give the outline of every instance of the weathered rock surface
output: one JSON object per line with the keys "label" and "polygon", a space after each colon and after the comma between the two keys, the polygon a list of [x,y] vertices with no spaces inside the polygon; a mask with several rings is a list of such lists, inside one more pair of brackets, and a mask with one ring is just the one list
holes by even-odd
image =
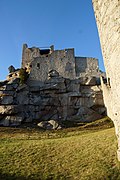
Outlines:
{"label": "weathered rock surface", "polygon": [[120,81],[120,31],[120,0],[93,0],[93,5],[95,12],[96,19],[101,45],[104,61],[106,72],[106,80],[105,78],[101,78],[102,82],[102,86],[104,98],[105,105],[107,109],[107,113],[109,117],[113,120],[115,127],[116,133],[118,140],[118,158],[120,161]]}
{"label": "weathered rock surface", "polygon": [[5,126],[17,126],[21,125],[21,123],[23,120],[23,118],[18,116],[7,116],[0,121],[0,125]]}
{"label": "weathered rock surface", "polygon": [[0,100],[1,104],[8,105],[13,103],[13,96],[7,95],[7,94],[3,96]]}
{"label": "weathered rock surface", "polygon": [[48,120],[50,121],[43,121],[39,123],[38,124],[39,127],[45,129],[46,130],[50,130],[61,129],[61,127],[57,121],[53,120]]}
{"label": "weathered rock surface", "polygon": [[4,81],[0,81],[0,87],[5,85],[9,82],[6,80]]}
{"label": "weathered rock surface", "polygon": [[[19,125],[23,122],[34,122],[32,121],[42,122],[38,125],[46,129],[55,129],[60,128],[59,123],[66,120],[73,120],[79,122],[89,122],[101,118],[105,110],[103,100],[102,93],[100,85],[96,84],[96,78],[94,77],[84,78],[84,81],[82,78],[73,80],[67,79],[60,76],[58,72],[53,70],[49,72],[48,78],[45,82],[40,85],[34,86],[34,84],[30,85],[30,84],[19,85],[19,79],[17,78],[10,79],[10,81],[2,86],[0,90],[0,125],[7,126],[15,126]],[[96,110],[91,108],[95,106],[99,107]]]}
{"label": "weathered rock surface", "polygon": [[17,114],[19,111],[20,110],[20,106],[18,105],[0,105],[0,115],[6,115]]}

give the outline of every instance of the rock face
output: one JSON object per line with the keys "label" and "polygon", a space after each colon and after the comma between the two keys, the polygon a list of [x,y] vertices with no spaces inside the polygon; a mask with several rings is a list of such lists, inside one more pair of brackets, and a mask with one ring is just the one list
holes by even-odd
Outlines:
{"label": "rock face", "polygon": [[105,82],[104,79],[100,79],[102,80],[102,85],[104,100],[108,115],[113,121],[115,126],[116,133],[118,138],[118,158],[120,161],[120,85],[119,81],[120,77],[120,0],[93,0],[93,5],[95,13],[100,39],[104,61],[106,71],[107,79]]}
{"label": "rock face", "polygon": [[98,77],[82,77],[78,79],[70,80],[71,79],[61,77],[57,71],[51,70],[48,74],[48,78],[44,83],[40,84],[30,84],[28,79],[27,83],[19,86],[19,78],[13,80],[7,81],[1,84],[0,89],[0,125],[7,126],[17,126],[25,122],[35,122],[39,123],[39,126],[48,129],[58,129],[61,127],[59,122],[67,121],[69,124],[69,121],[80,122],[90,122],[102,117],[105,112],[105,108],[104,106],[102,93],[100,84],[98,82]]}

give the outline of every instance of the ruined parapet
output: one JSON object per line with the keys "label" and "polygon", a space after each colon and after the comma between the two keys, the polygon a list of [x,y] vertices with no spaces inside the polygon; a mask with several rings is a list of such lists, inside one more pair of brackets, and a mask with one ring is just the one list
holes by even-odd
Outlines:
{"label": "ruined parapet", "polygon": [[54,46],[52,45],[48,48],[42,48],[34,47],[28,48],[28,45],[27,44],[23,44],[22,55],[22,68],[28,67],[34,59],[34,58],[46,56],[49,54],[52,54],[50,53],[54,52]]}
{"label": "ruined parapet", "polygon": [[104,61],[106,71],[107,79],[107,83],[102,82],[103,87],[103,91],[105,106],[107,107],[107,111],[108,115],[113,121],[115,125],[115,128],[118,139],[118,157],[120,161],[120,81],[119,83],[120,77],[120,0],[93,0],[93,5],[95,13],[99,34]]}

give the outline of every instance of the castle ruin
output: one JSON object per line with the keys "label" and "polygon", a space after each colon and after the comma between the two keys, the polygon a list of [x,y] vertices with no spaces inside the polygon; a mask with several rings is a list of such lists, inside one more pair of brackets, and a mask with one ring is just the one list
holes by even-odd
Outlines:
{"label": "castle ruin", "polygon": [[75,57],[74,50],[73,48],[71,49],[58,50],[54,50],[54,46],[50,46],[48,49],[38,48],[36,47],[28,48],[27,44],[24,44],[23,46],[22,57],[22,67],[25,68],[25,67],[30,71],[30,75],[29,79],[32,81],[39,81],[44,82],[48,77],[48,73],[52,70],[56,70],[62,77],[71,79],[75,79],[81,77],[87,77],[92,76],[99,77],[100,75],[100,73],[98,65],[98,60],[94,58],[80,57]]}
{"label": "castle ruin", "polygon": [[82,122],[90,122],[103,117],[106,112],[104,105],[102,92],[100,82],[100,75],[105,75],[98,69],[98,60],[94,58],[80,57],[75,57],[74,53],[74,49],[54,50],[54,45],[49,48],[38,48],[34,47],[30,48],[24,43],[22,54],[22,69],[25,69],[29,75],[27,80],[24,84],[20,85],[20,69],[15,70],[13,66],[8,67],[10,72],[8,76],[6,81],[0,83],[0,125],[5,126],[17,126],[23,123],[38,123],[43,126],[49,129],[52,126],[48,124],[53,121],[57,122],[58,126],[54,127],[56,130],[59,126],[59,124],[63,124],[65,121],[69,126],[69,122],[79,123]]}

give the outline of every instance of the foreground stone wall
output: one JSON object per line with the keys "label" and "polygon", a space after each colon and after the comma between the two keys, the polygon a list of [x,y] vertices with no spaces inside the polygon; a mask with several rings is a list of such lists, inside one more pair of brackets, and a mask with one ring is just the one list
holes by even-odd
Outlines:
{"label": "foreground stone wall", "polygon": [[116,132],[118,139],[118,157],[120,161],[120,0],[93,0],[93,5],[95,13],[100,39],[102,51],[103,55],[107,78],[107,82],[106,83],[103,79],[102,82],[103,91],[105,106],[106,104],[108,116],[114,121]]}

